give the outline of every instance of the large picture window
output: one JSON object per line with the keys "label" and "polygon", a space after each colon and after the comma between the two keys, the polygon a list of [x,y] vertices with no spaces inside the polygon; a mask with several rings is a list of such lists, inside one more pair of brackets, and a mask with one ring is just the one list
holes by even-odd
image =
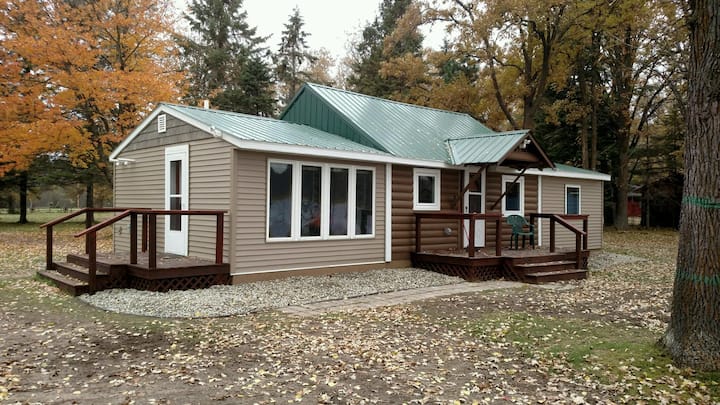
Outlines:
{"label": "large picture window", "polygon": [[413,175],[413,209],[418,210],[440,210],[440,178],[441,174],[440,170],[434,169],[429,169],[415,168]]}
{"label": "large picture window", "polygon": [[502,176],[502,192],[504,196],[502,200],[502,212],[503,216],[517,215],[524,216],[524,177],[519,177],[516,182],[515,180],[517,176]]}
{"label": "large picture window", "polygon": [[268,165],[268,228],[267,232],[268,240],[295,240],[370,237],[374,236],[375,212],[374,198],[375,180],[375,171],[371,168],[283,161],[270,161]]}
{"label": "large picture window", "polygon": [[292,199],[293,177],[293,168],[291,164],[283,163],[271,163],[269,172],[269,215],[268,236],[271,238],[287,238],[291,237],[292,229]]}
{"label": "large picture window", "polygon": [[581,191],[580,186],[566,185],[565,188],[565,214],[572,215],[581,215]]}

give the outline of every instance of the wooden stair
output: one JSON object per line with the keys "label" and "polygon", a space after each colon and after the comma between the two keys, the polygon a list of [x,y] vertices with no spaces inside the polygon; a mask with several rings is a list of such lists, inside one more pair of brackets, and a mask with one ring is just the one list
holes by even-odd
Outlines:
{"label": "wooden stair", "polygon": [[534,284],[541,284],[561,281],[580,280],[587,278],[587,270],[582,268],[583,264],[578,264],[574,258],[574,254],[562,254],[551,254],[553,255],[519,258],[515,258],[511,259],[509,265],[514,269],[513,273],[523,282]]}
{"label": "wooden stair", "polygon": [[36,273],[40,277],[50,281],[61,290],[73,296],[78,296],[87,293],[89,290],[89,286],[87,282],[69,276],[61,273],[55,270],[40,270]]}
{"label": "wooden stair", "polygon": [[[41,270],[37,272],[39,276],[48,280],[62,290],[74,296],[78,296],[89,292],[89,273],[87,257],[70,254],[67,257],[65,262],[53,262],[53,269]],[[124,273],[124,269],[109,263],[98,261],[96,273],[96,284],[98,289],[108,288],[113,284],[112,280],[122,276]]]}

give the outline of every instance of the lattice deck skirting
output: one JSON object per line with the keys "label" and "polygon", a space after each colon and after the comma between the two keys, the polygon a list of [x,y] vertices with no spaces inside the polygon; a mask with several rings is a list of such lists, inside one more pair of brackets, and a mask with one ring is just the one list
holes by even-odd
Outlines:
{"label": "lattice deck skirting", "polygon": [[166,292],[172,290],[185,290],[206,288],[220,284],[228,284],[230,277],[226,274],[208,274],[206,275],[200,275],[185,277],[168,278],[158,279],[148,279],[132,276],[128,278],[128,287],[141,290],[160,292]]}

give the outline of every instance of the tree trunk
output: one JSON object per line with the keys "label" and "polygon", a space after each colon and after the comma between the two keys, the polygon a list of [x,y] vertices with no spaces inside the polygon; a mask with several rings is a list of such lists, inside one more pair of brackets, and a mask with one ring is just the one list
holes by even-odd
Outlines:
{"label": "tree trunk", "polygon": [[27,213],[28,183],[28,176],[27,172],[22,172],[19,176],[19,191],[20,217],[18,223],[21,224],[28,224]]}
{"label": "tree trunk", "polygon": [[86,183],[86,207],[89,208],[93,208],[94,206],[94,184],[92,180],[93,179],[88,179]]}
{"label": "tree trunk", "polygon": [[720,0],[689,1],[690,53],[688,75],[688,114],[686,120],[688,129],[685,141],[685,178],[679,236],[681,241],[679,245],[670,324],[662,340],[676,364],[702,370],[720,370],[720,155],[720,77],[717,73],[720,69]]}
{"label": "tree trunk", "polygon": [[614,221],[615,228],[622,230],[627,229],[628,223],[627,201],[628,199],[630,175],[629,158],[629,136],[626,129],[620,128],[617,140],[618,156],[617,178],[615,180],[616,190],[615,199],[616,207]]}

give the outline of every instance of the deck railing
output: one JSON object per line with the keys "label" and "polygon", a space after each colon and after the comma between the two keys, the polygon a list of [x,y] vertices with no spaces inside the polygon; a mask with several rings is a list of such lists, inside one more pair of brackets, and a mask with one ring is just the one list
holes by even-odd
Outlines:
{"label": "deck railing", "polygon": [[[530,215],[530,223],[534,226],[535,224],[535,220],[539,218],[546,218],[550,220],[550,227],[549,231],[550,241],[550,252],[554,253],[556,249],[555,245],[556,237],[556,223],[559,224],[575,234],[575,248],[576,262],[578,266],[582,266],[581,259],[583,250],[587,250],[588,246],[588,215],[572,215],[554,214],[532,213]],[[583,220],[582,230],[580,230],[568,222],[568,220]]]}
{"label": "deck railing", "polygon": [[[476,213],[441,212],[415,212],[415,252],[420,253],[422,249],[422,219],[434,219],[457,220],[463,227],[462,220],[469,220],[468,228],[468,257],[475,257],[475,230],[476,220],[486,220],[495,221],[495,256],[502,256],[502,224],[504,220],[500,213],[488,213],[484,214]],[[530,222],[534,227],[536,219],[545,218],[550,220],[550,252],[554,253],[556,249],[556,224],[559,224],[575,234],[576,239],[575,248],[575,253],[578,266],[581,266],[582,251],[588,249],[588,215],[574,215],[529,213]],[[582,231],[566,221],[583,220]]]}
{"label": "deck railing", "polygon": [[415,252],[422,252],[422,219],[437,219],[456,220],[460,223],[460,227],[463,227],[462,220],[469,220],[468,231],[468,257],[475,257],[475,228],[477,220],[486,220],[495,221],[496,225],[495,230],[495,238],[496,256],[500,256],[502,246],[501,242],[502,220],[502,216],[498,213],[487,213],[489,214],[473,213],[443,212],[415,212]]}
{"label": "deck railing", "polygon": [[[42,225],[41,227],[47,228],[46,267],[49,271],[54,268],[53,257],[53,246],[52,227],[86,212],[86,229],[73,236],[78,237],[85,236],[85,252],[88,256],[88,288],[91,293],[95,291],[97,264],[97,232],[129,216],[130,220],[130,264],[137,264],[137,236],[138,216],[142,216],[141,240],[141,252],[148,252],[148,269],[157,269],[157,215],[208,215],[216,217],[215,260],[215,264],[222,264],[223,260],[224,228],[224,215],[227,211],[215,210],[158,210],[129,208],[86,208]],[[121,212],[121,213],[93,226],[93,212]]]}

